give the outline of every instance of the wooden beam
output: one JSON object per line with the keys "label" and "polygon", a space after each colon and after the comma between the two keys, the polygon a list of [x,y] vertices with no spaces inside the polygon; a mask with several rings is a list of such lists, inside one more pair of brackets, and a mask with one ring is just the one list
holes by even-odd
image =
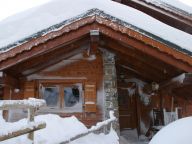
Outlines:
{"label": "wooden beam", "polygon": [[17,75],[20,76],[26,76],[32,74],[41,70],[56,63],[57,63],[62,60],[73,55],[76,50],[78,50],[76,53],[83,50],[79,49],[81,45],[88,43],[88,41],[87,37],[84,38],[82,38],[74,42],[67,44],[69,45],[59,47],[54,49],[53,51],[48,51],[50,52],[40,54],[32,58],[30,58],[27,60],[8,69],[6,70],[10,72],[10,73],[13,72]]}
{"label": "wooden beam", "polygon": [[192,84],[187,85],[183,86],[182,86],[178,88],[173,89],[172,91],[174,94],[174,95],[178,96],[183,97],[188,100],[188,99],[192,100],[192,95],[191,91],[192,87]]}
{"label": "wooden beam", "polygon": [[120,62],[122,64],[120,61],[124,61],[124,65],[128,66],[129,65],[131,69],[133,69],[139,73],[142,74],[140,73],[145,73],[149,75],[150,77],[151,75],[151,78],[155,80],[155,79],[157,80],[158,78],[158,82],[165,80],[171,77],[170,76],[170,75],[164,73],[159,71],[156,69],[155,69],[149,65],[138,60],[137,58],[129,56],[126,52],[124,53],[119,52],[115,51],[112,51],[118,55],[116,55],[117,57],[117,63],[119,63]]}
{"label": "wooden beam", "polygon": [[122,3],[126,5],[130,6],[139,10],[167,24],[171,26],[181,30],[190,34],[192,34],[192,21],[190,16],[185,14],[182,14],[175,10],[165,5],[161,5],[157,3],[153,4],[153,2],[149,3],[148,3],[144,0],[122,0],[121,4]]}
{"label": "wooden beam", "polygon": [[11,88],[19,88],[20,87],[19,83],[21,83],[18,81],[20,80],[11,75],[7,73],[4,73],[2,79],[1,77],[2,81],[2,85],[5,86],[7,86]]}
{"label": "wooden beam", "polygon": [[160,72],[152,67],[138,60],[134,57],[130,57],[129,54],[128,55],[126,51],[121,51],[121,48],[119,47],[115,47],[115,50],[111,48],[107,48],[117,55],[117,63],[120,63],[129,67],[132,69],[133,69],[141,73],[145,73],[150,76],[151,76],[152,79],[154,79],[154,81],[159,82],[165,80],[166,78],[165,74]]}
{"label": "wooden beam", "polygon": [[120,60],[121,61],[116,61],[117,63],[123,66],[131,71],[132,71],[151,81],[156,81],[157,82],[160,80],[158,78],[153,75],[151,75],[148,73],[146,73],[145,69],[141,68],[143,67],[136,66],[131,63],[126,61]]}
{"label": "wooden beam", "polygon": [[163,78],[164,80],[164,77],[158,73],[159,72],[153,69],[151,69],[146,65],[145,65],[142,63],[138,61],[134,61],[136,60],[127,56],[126,58],[124,57],[122,56],[124,55],[116,55],[121,58],[119,59],[121,60],[117,60],[117,63],[125,63],[123,64],[141,73],[145,73],[149,75],[150,77],[151,75],[151,78],[155,80],[162,81]]}
{"label": "wooden beam", "polygon": [[[127,35],[120,33],[114,30],[109,28],[109,27],[102,25],[100,25],[99,28],[101,33],[104,35],[112,38],[127,45],[128,46],[133,47],[138,50],[154,57],[170,65],[171,65],[176,68],[187,72],[192,72],[192,66],[183,61],[177,59],[172,56],[160,51],[157,49],[140,41],[127,36]],[[170,50],[171,51],[172,51],[171,47]]]}
{"label": "wooden beam", "polygon": [[184,73],[180,75],[169,80],[162,83],[160,83],[160,89],[169,88],[169,89],[173,89],[181,87],[185,85],[189,85],[192,84],[192,73]]}
{"label": "wooden beam", "polygon": [[45,52],[49,52],[58,48],[58,47],[63,45],[63,44],[67,45],[67,44],[80,38],[81,37],[87,36],[89,34],[89,30],[92,29],[90,25],[85,26],[87,27],[82,27],[82,28],[72,32],[66,34],[59,37],[57,37],[53,40],[50,40],[45,43],[38,45],[34,47],[30,50],[28,51],[24,51],[18,55],[16,55],[16,56],[3,61],[0,64],[0,70],[10,68],[10,67],[22,62],[28,59],[36,56],[41,54]]}
{"label": "wooden beam", "polygon": [[116,63],[117,77],[120,77],[121,74],[123,74],[125,79],[129,79],[130,77],[134,77],[143,81],[147,82],[147,83],[151,82],[151,79],[146,79],[148,78],[144,77],[137,72],[137,71],[129,69],[126,67],[118,63]]}
{"label": "wooden beam", "polygon": [[26,128],[23,128],[19,130],[14,130],[13,132],[9,132],[6,134],[1,135],[0,137],[0,141],[2,141],[13,138],[19,136],[33,132],[44,128],[46,127],[46,123],[42,123],[38,124],[33,122],[34,123],[32,123],[27,127],[26,125]]}
{"label": "wooden beam", "polygon": [[130,46],[123,45],[123,43],[115,40],[108,37],[104,37],[103,35],[102,39],[104,42],[99,45],[103,46],[107,46],[113,49],[115,49],[131,57],[135,58],[135,59],[144,63],[144,64],[152,68],[150,69],[155,69],[159,71],[160,73],[166,77],[172,77],[181,73],[181,71],[170,65],[166,64],[166,63],[159,60],[155,58],[140,51],[139,51],[133,47],[128,47]]}
{"label": "wooden beam", "polygon": [[[191,57],[181,52],[177,51],[169,46],[160,42],[150,38],[140,33],[133,30],[120,25],[117,22],[98,16],[94,18],[90,17],[83,20],[85,21],[89,21],[89,26],[86,22],[82,25],[74,30],[67,33],[63,34],[66,30],[62,29],[62,32],[58,31],[45,36],[48,41],[48,36],[54,36],[55,33],[60,33],[64,35],[53,38],[58,40],[56,41],[50,40],[45,43],[35,46],[29,50],[27,46],[25,47],[23,45],[14,49],[5,53],[1,54],[0,60],[1,58],[2,60],[0,64],[0,70],[5,69],[23,61],[38,54],[40,54],[44,52],[54,48],[65,43],[67,43],[71,41],[84,35],[88,34],[91,29],[99,29],[100,33],[101,33],[118,41],[123,43],[128,46],[133,47],[139,51],[152,56],[172,66],[185,72],[192,72],[192,64]],[[12,51],[16,51],[16,53],[14,53],[14,58],[13,55]],[[32,44],[32,41],[28,42]],[[20,49],[23,46],[24,48]],[[73,24],[73,26],[77,23]],[[41,38],[44,39],[44,37]],[[80,25],[80,20],[79,23]]]}

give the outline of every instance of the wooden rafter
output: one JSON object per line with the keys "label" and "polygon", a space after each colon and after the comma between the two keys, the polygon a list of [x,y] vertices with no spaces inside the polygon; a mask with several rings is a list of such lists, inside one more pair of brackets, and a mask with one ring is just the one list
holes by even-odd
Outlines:
{"label": "wooden rafter", "polygon": [[21,75],[26,76],[34,73],[47,67],[57,63],[62,60],[73,55],[74,55],[74,51],[76,54],[78,51],[78,50],[82,51],[82,50],[78,48],[80,48],[80,46],[85,44],[89,42],[88,41],[87,37],[86,37],[79,39],[74,42],[70,43],[67,45],[59,47],[50,52],[45,53],[38,55],[35,56],[29,59],[28,60],[14,66],[7,70],[10,72],[15,72],[15,74],[19,74],[21,77]]}
{"label": "wooden rafter", "polygon": [[129,68],[136,72],[140,75],[141,75],[147,79],[151,79],[149,80],[159,82],[160,80],[159,75],[157,78],[157,74],[154,73],[149,70],[148,70],[144,67],[131,62],[128,60],[129,61],[123,60],[117,60],[117,63],[127,67],[128,68]]}
{"label": "wooden rafter", "polygon": [[135,59],[135,61],[139,61],[144,65],[150,69],[155,70],[156,70],[156,74],[157,73],[164,76],[166,79],[166,77],[168,78],[174,75],[181,73],[182,72],[172,66],[165,63],[156,59],[151,56],[141,52],[137,50],[133,47],[127,47],[122,44],[124,43],[121,43],[112,39],[108,38],[103,38],[104,42],[105,43],[101,43],[101,45],[109,47],[112,49],[116,50],[122,53],[128,55],[126,56],[133,58],[131,59]]}
{"label": "wooden rafter", "polygon": [[[183,70],[187,72],[192,72],[192,66],[184,62],[179,60],[168,54],[164,52],[162,52],[155,48],[135,39],[131,38],[124,34],[118,32],[105,26],[101,25],[99,28],[102,34],[103,34],[127,45],[131,47],[133,47],[138,50],[154,57],[166,63],[175,67],[176,68]],[[190,61],[192,61],[191,58]],[[171,48],[170,50],[172,51]]]}
{"label": "wooden rafter", "polygon": [[131,77],[132,78],[133,77],[141,80],[146,82],[150,82],[153,80],[149,79],[148,79],[140,74],[140,73],[134,70],[132,70],[125,66],[118,63],[116,63],[117,75],[118,76],[120,77],[121,74],[123,74],[125,79],[129,79]]}

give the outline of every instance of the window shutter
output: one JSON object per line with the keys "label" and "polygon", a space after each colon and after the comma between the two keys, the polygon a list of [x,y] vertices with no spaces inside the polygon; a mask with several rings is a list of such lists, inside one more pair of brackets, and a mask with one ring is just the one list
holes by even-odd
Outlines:
{"label": "window shutter", "polygon": [[96,112],[97,108],[97,103],[96,105],[97,101],[96,87],[96,83],[92,83],[88,82],[86,84],[85,82],[85,87],[84,100],[85,112]]}

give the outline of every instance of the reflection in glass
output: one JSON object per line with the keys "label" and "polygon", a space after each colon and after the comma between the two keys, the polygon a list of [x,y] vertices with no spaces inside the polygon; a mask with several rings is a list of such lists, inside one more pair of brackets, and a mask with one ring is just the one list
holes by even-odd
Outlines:
{"label": "reflection in glass", "polygon": [[78,112],[82,111],[82,96],[81,94],[82,90],[82,86],[80,83],[79,85],[75,85],[70,87],[65,87],[64,90],[64,109],[67,113],[67,111],[70,112]]}
{"label": "reflection in glass", "polygon": [[43,99],[45,99],[46,102],[48,107],[57,107],[59,103],[59,89],[56,87],[46,87],[44,88]]}

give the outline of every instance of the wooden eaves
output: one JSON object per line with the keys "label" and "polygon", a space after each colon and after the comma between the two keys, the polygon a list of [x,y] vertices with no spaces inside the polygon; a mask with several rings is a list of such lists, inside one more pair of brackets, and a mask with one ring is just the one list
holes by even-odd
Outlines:
{"label": "wooden eaves", "polygon": [[121,3],[139,10],[169,25],[176,28],[181,30],[187,33],[192,34],[192,15],[184,11],[174,7],[167,4],[161,5],[157,2],[154,1],[148,2],[145,0],[113,0]]}
{"label": "wooden eaves", "polygon": [[[23,65],[26,65],[26,69],[28,69],[27,64],[31,67],[36,67],[37,63],[30,61],[30,66],[28,60],[38,58],[40,63],[45,63],[45,59],[40,56],[45,57],[46,54],[48,58],[50,53],[56,52],[54,56],[58,55],[60,53],[67,53],[71,50],[79,47],[78,43],[87,43],[86,37],[89,36],[90,30],[98,30],[103,36],[111,39],[126,46],[126,47],[119,45],[121,49],[120,52],[124,52],[126,55],[126,48],[128,51],[130,47],[138,51],[146,54],[151,56],[180,70],[184,72],[192,72],[192,60],[190,55],[185,53],[181,52],[179,48],[173,44],[164,41],[160,38],[155,36],[153,38],[149,38],[148,33],[141,30],[130,27],[126,27],[126,25],[122,25],[122,21],[113,17],[107,15],[103,12],[96,9],[91,12],[98,11],[91,15],[87,15],[81,19],[71,22],[71,24],[64,26],[57,31],[55,30],[50,32],[45,35],[44,33],[38,37],[32,38],[28,41],[20,45],[13,48],[6,52],[0,54],[0,70],[5,70],[15,66],[21,64],[21,70]],[[118,48],[107,45],[112,49],[119,51]],[[111,22],[111,17],[114,19]],[[57,53],[58,49],[61,52]],[[108,39],[104,39],[105,42]],[[74,43],[76,40],[76,44]]]}

